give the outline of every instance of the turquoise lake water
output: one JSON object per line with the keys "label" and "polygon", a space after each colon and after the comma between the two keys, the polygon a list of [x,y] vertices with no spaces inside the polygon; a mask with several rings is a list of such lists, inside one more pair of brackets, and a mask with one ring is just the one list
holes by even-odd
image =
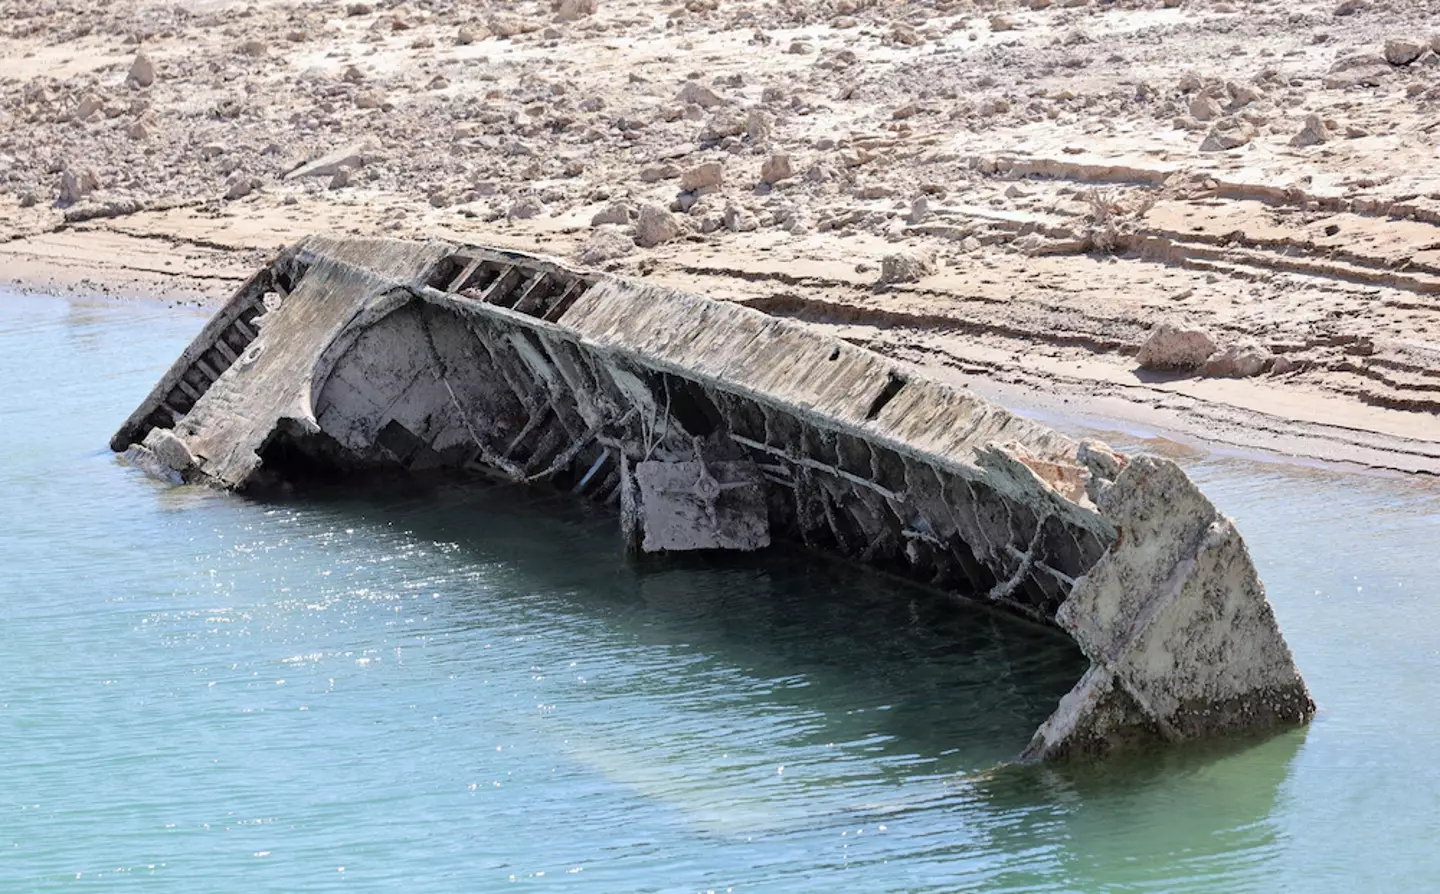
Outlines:
{"label": "turquoise lake water", "polygon": [[158,303],[91,303],[0,295],[0,892],[143,890],[157,892],[569,890],[602,892],[805,891],[1276,891],[1433,890],[1440,875],[1440,583],[1440,489],[1433,481],[1390,479],[1191,453],[1181,461],[1245,534],[1320,713],[1311,726],[1258,743],[1184,749],[1091,765],[1028,768],[1008,764],[1084,666],[1064,638],[803,554],[626,563],[612,518],[587,507],[502,489],[375,495],[342,490],[271,503],[155,483],[116,462],[105,441],[204,320]]}

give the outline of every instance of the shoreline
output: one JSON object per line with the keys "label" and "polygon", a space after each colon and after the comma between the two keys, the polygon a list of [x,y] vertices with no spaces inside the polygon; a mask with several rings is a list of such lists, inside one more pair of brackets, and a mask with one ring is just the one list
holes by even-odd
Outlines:
{"label": "shoreline", "polygon": [[[1399,477],[1440,476],[1440,423],[1434,440],[1414,439],[1352,425],[1331,425],[1289,418],[1283,412],[1288,394],[1269,388],[1270,406],[1246,407],[1200,400],[1188,408],[1156,406],[1147,392],[1139,400],[1122,392],[1099,395],[1082,382],[1008,380],[911,361],[927,375],[963,385],[982,397],[1052,427],[1117,433],[1137,441],[1158,441],[1170,446],[1283,464]],[[214,311],[270,254],[257,246],[241,244],[227,250],[214,242],[199,247],[180,232],[170,238],[140,237],[93,226],[86,229],[47,234],[38,246],[23,239],[0,245],[0,282],[10,291],[72,299],[152,300],[196,311]],[[706,292],[721,298],[726,282],[718,281]],[[872,349],[883,348],[851,333],[850,340]],[[1213,420],[1223,417],[1229,424],[1222,429]],[[464,238],[450,232],[435,238]]]}

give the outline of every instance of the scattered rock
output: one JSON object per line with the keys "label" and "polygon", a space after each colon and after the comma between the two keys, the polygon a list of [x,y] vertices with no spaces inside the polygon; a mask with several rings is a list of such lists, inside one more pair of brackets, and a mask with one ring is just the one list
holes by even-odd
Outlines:
{"label": "scattered rock", "polygon": [[1238,109],[1265,99],[1264,91],[1254,86],[1237,82],[1231,81],[1226,83],[1226,89],[1231,99],[1231,109]]}
{"label": "scattered rock", "polygon": [[490,32],[482,25],[472,23],[460,26],[457,33],[456,40],[457,45],[464,46],[470,45],[484,40],[490,36]]}
{"label": "scattered rock", "polygon": [[647,248],[656,246],[677,238],[681,232],[679,223],[671,213],[659,205],[648,203],[640,208],[635,230],[635,241],[639,246]]}
{"label": "scattered rock", "polygon": [[728,102],[708,87],[694,80],[689,80],[684,83],[677,97],[677,101],[684,104],[694,104],[706,109],[717,108],[728,104]]}
{"label": "scattered rock", "polygon": [[555,22],[572,22],[596,14],[598,10],[598,0],[552,0],[552,8],[555,12]]}
{"label": "scattered rock", "polygon": [[719,110],[710,117],[700,135],[700,141],[710,143],[719,141],[727,137],[738,136],[745,132],[747,120],[745,116],[725,110]]}
{"label": "scattered rock", "polygon": [[1253,140],[1259,134],[1256,126],[1243,118],[1229,117],[1218,122],[1213,126],[1199,148],[1204,152],[1226,151],[1244,146]]}
{"label": "scattered rock", "polygon": [[646,183],[653,183],[675,178],[680,176],[681,171],[675,164],[665,164],[649,166],[640,171],[640,179]]}
{"label": "scattered rock", "polygon": [[762,143],[768,140],[772,134],[775,122],[775,116],[761,109],[752,108],[747,113],[745,131],[746,137],[753,143]]}
{"label": "scattered rock", "polygon": [[1428,48],[1428,43],[1422,39],[1408,37],[1386,39],[1384,47],[1384,56],[1386,61],[1393,66],[1404,66],[1415,62]]}
{"label": "scattered rock", "polygon": [[1331,137],[1331,133],[1324,120],[1319,114],[1312,113],[1306,117],[1303,127],[1290,141],[1290,145],[1294,147],[1305,147],[1327,142]]}
{"label": "scattered rock", "polygon": [[591,226],[596,228],[606,225],[627,225],[630,221],[632,210],[631,206],[625,202],[614,201],[591,217]]}
{"label": "scattered rock", "polygon": [[317,159],[300,164],[285,175],[285,179],[293,179],[309,177],[331,177],[342,168],[359,169],[366,163],[365,152],[366,147],[364,143],[357,143],[328,154]]}
{"label": "scattered rock", "polygon": [[92,169],[65,169],[61,175],[59,198],[59,202],[62,206],[71,205],[85,198],[100,188],[100,181]]}
{"label": "scattered rock", "polygon": [[1273,356],[1270,351],[1254,339],[1246,338],[1229,346],[1223,351],[1215,353],[1206,360],[1200,369],[1200,374],[1209,377],[1244,378],[1258,375],[1269,369],[1273,361]]}
{"label": "scattered rock", "polygon": [[594,232],[577,253],[577,260],[584,266],[597,266],[629,254],[635,249],[635,243],[629,236],[616,226],[605,226]]}
{"label": "scattered rock", "polygon": [[1219,103],[1211,96],[1202,94],[1193,99],[1188,108],[1189,115],[1196,120],[1203,122],[1208,122],[1216,120],[1223,116],[1223,110]]}
{"label": "scattered rock", "polygon": [[133,86],[143,88],[152,86],[155,80],[156,74],[154,63],[145,53],[139,52],[132,63],[127,76],[126,82]]}
{"label": "scattered rock", "polygon": [[930,206],[928,198],[922,195],[916,198],[912,203],[909,213],[906,218],[907,222],[912,225],[917,225],[923,223],[930,215]]}
{"label": "scattered rock", "polygon": [[733,232],[750,232],[758,229],[759,225],[757,218],[749,210],[737,205],[731,204],[726,206],[723,213],[723,224],[726,229]]}
{"label": "scattered rock", "polygon": [[761,164],[760,179],[763,183],[772,185],[794,176],[789,155],[785,153],[774,153]]}
{"label": "scattered rock", "polygon": [[73,113],[74,118],[82,121],[90,118],[103,110],[105,103],[103,98],[96,94],[90,93],[81,98]]}
{"label": "scattered rock", "polygon": [[1391,75],[1393,68],[1380,53],[1365,53],[1339,59],[1332,66],[1322,82],[1327,89],[1342,89],[1359,86],[1378,87]]}
{"label": "scattered rock", "polygon": [[707,162],[685,170],[681,175],[681,188],[686,191],[692,191],[709,190],[717,188],[723,183],[724,175],[724,166],[718,162]]}
{"label": "scattered rock", "polygon": [[542,215],[546,212],[546,207],[539,197],[534,195],[527,195],[520,198],[511,204],[507,212],[507,218],[511,220],[526,220],[533,219]]}
{"label": "scattered rock", "polygon": [[1137,362],[1142,369],[1158,371],[1191,371],[1203,365],[1217,349],[1216,343],[1209,333],[1200,328],[1166,321],[1154,327],[1137,353]]}
{"label": "scattered rock", "polygon": [[517,14],[509,12],[500,12],[492,15],[487,22],[490,32],[498,37],[507,38],[540,30],[542,26],[540,23],[531,21]]}
{"label": "scattered rock", "polygon": [[386,95],[382,90],[374,89],[372,90],[363,90],[356,94],[355,101],[356,107],[363,110],[380,109],[386,107],[387,103]]}
{"label": "scattered rock", "polygon": [[882,258],[879,282],[883,284],[907,283],[916,282],[936,272],[937,264],[935,253],[927,249],[912,249],[889,254]]}
{"label": "scattered rock", "polygon": [[137,213],[145,208],[143,204],[136,199],[121,199],[107,202],[87,202],[71,208],[64,213],[65,223],[75,223],[98,219],[121,217]]}
{"label": "scattered rock", "polygon": [[224,198],[231,201],[241,199],[251,194],[258,185],[257,181],[250,177],[242,175],[232,178],[228,183]]}

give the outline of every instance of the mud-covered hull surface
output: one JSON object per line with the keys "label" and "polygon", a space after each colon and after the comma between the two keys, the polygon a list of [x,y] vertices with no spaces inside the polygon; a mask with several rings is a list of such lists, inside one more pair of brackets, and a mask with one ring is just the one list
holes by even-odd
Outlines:
{"label": "mud-covered hull surface", "polygon": [[1036,759],[1104,751],[1142,741],[1172,741],[1303,723],[1314,711],[1239,534],[1172,462],[1149,457],[1127,459],[1094,442],[1080,443],[863,349],[731,303],[573,270],[530,256],[463,246],[314,238],[291,248],[237,292],[116,434],[111,446],[162,476],[240,489],[275,476],[318,470],[462,471],[559,489],[618,508],[625,540],[633,549],[759,549],[782,537],[1059,627],[1074,637],[1093,664],[1025,752]]}

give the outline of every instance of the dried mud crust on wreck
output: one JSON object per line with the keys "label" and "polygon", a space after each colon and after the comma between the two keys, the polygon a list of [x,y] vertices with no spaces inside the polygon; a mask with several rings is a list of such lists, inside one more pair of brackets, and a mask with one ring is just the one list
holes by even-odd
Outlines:
{"label": "dried mud crust on wreck", "polygon": [[1147,456],[1123,457],[1098,442],[1078,442],[862,348],[735,304],[580,270],[524,254],[455,244],[312,237],[288,250],[244,285],[219,311],[119,430],[110,446],[161,478],[240,489],[316,472],[469,474],[557,489],[618,509],[624,542],[643,551],[764,548],[776,537],[881,568],[1061,629],[1077,642],[1092,664],[1024,752],[1030,758],[1056,758],[1304,723],[1314,710],[1240,535],[1172,461]]}

